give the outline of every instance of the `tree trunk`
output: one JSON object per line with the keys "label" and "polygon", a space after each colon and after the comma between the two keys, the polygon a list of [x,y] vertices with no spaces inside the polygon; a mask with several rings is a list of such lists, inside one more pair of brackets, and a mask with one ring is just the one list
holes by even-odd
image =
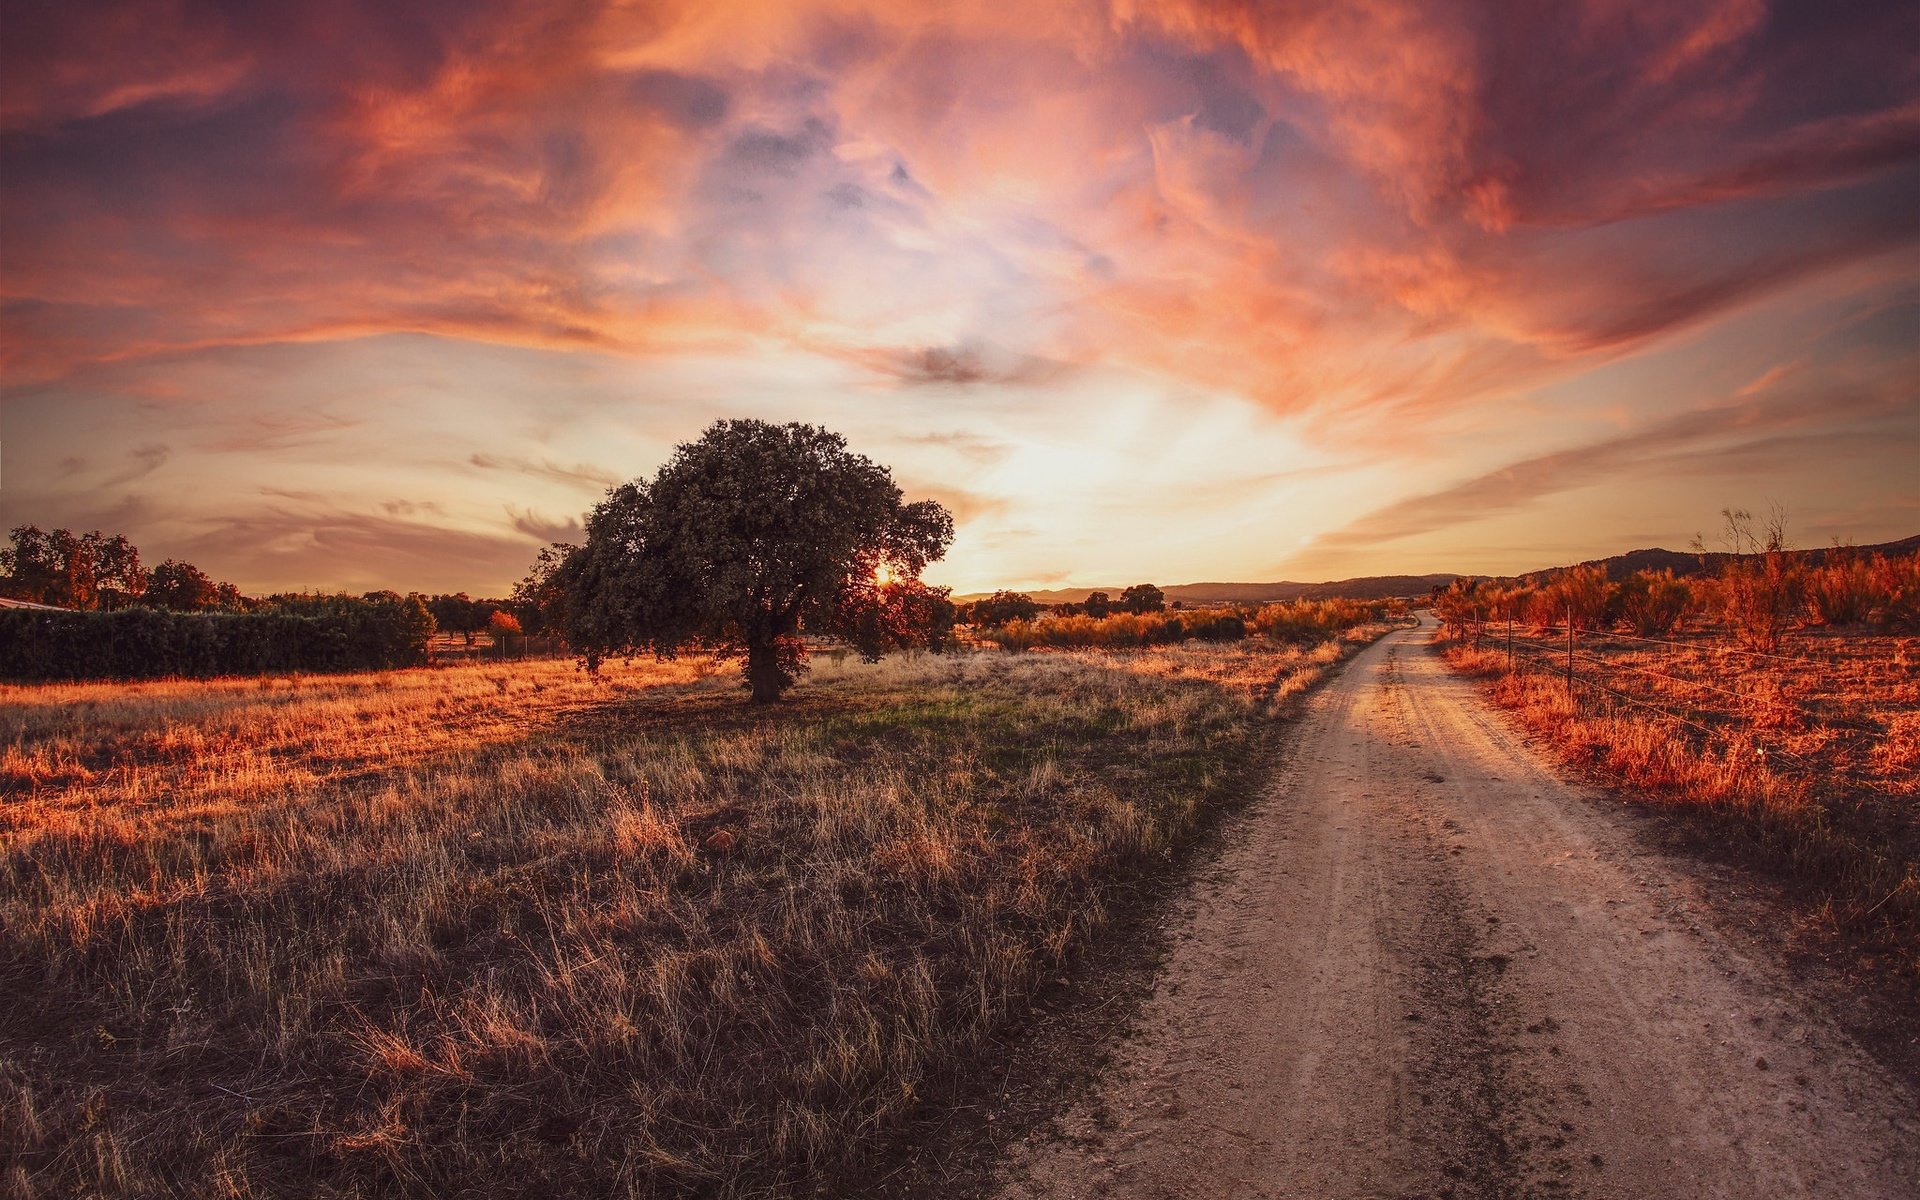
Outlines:
{"label": "tree trunk", "polygon": [[748,648],[747,677],[750,688],[750,701],[755,704],[773,703],[779,699],[788,682],[779,662],[776,642],[752,642]]}

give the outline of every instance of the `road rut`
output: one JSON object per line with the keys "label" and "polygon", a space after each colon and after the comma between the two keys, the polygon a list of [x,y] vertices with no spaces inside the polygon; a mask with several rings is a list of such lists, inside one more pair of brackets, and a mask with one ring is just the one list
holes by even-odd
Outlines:
{"label": "road rut", "polygon": [[1920,1197],[1920,1129],[1913,1097],[1796,996],[1777,970],[1715,935],[1704,885],[1634,839],[1603,797],[1560,778],[1432,650],[1427,626],[1382,638],[1312,699],[1285,766],[1180,912],[1167,966],[1133,1033],[1094,1089],[1048,1132],[1026,1140],[1004,1162],[1002,1197]]}

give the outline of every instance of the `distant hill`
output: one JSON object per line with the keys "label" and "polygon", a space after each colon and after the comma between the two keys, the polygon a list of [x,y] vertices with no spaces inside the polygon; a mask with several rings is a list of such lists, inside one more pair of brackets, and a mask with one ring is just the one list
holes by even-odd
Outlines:
{"label": "distant hill", "polygon": [[[1269,582],[1204,582],[1161,586],[1169,602],[1179,600],[1191,605],[1238,602],[1259,603],[1299,599],[1347,598],[1364,600],[1428,595],[1434,587],[1450,584],[1457,576],[1449,574],[1376,576],[1317,583],[1287,581]],[[1104,591],[1117,601],[1125,585],[1101,587],[1052,589],[1026,592],[1033,600],[1045,604],[1080,603],[1093,591]],[[982,598],[989,593],[976,593],[955,597],[963,601]]]}
{"label": "distant hill", "polygon": [[[1180,600],[1188,604],[1259,603],[1300,599],[1350,598],[1363,600],[1428,596],[1435,587],[1444,587],[1461,576],[1449,573],[1373,576],[1317,583],[1288,581],[1266,582],[1203,582],[1162,586],[1168,601]],[[1730,555],[1714,552],[1704,555],[1649,547],[1586,562],[1535,570],[1513,576],[1474,575],[1469,578],[1506,580],[1537,584],[1554,578],[1574,566],[1601,565],[1610,579],[1620,579],[1636,571],[1671,569],[1677,577],[1717,571]],[[1121,586],[1036,590],[1025,593],[1038,602],[1047,605],[1083,602],[1091,591],[1104,591],[1116,601],[1125,587]],[[1920,534],[1896,541],[1848,548],[1849,552],[1893,556],[1920,553]],[[1833,547],[1789,551],[1797,559],[1808,564],[1822,563]],[[981,599],[990,593],[980,592],[956,596],[957,601]]]}
{"label": "distant hill", "polygon": [[[1637,571],[1672,570],[1677,577],[1717,571],[1731,555],[1719,552],[1700,553],[1671,551],[1660,547],[1636,550],[1602,559],[1588,560],[1571,566],[1600,565],[1610,579],[1620,579]],[[1902,556],[1920,551],[1920,534],[1896,541],[1865,546],[1844,548],[1851,553]],[[1499,577],[1529,584],[1538,584],[1552,579],[1569,570],[1569,565],[1541,569],[1515,576]],[[1792,558],[1809,565],[1818,565],[1834,550],[1833,546],[1787,551]]]}

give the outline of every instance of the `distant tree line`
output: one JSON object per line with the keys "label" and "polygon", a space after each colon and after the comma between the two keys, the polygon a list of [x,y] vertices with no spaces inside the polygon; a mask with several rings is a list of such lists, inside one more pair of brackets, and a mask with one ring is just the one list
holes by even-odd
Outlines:
{"label": "distant tree line", "polygon": [[125,535],[107,536],[98,530],[78,535],[66,529],[43,530],[31,524],[12,528],[8,545],[0,549],[0,594],[12,599],[64,608],[93,611],[117,611],[141,606],[175,612],[244,611],[256,605],[230,583],[216,582],[193,564],[169,558],[150,570],[143,565],[139,551]]}
{"label": "distant tree line", "polygon": [[[1015,621],[1032,621],[1045,612],[1057,617],[1084,616],[1099,620],[1115,613],[1138,615],[1161,612],[1168,607],[1163,589],[1151,583],[1141,583],[1125,588],[1117,602],[1105,591],[1092,591],[1082,602],[1042,605],[1026,593],[1002,590],[982,599],[956,606],[957,622],[981,629],[997,628]],[[1183,606],[1175,601],[1175,609]]]}
{"label": "distant tree line", "polygon": [[426,597],[425,602],[440,632],[460,635],[467,646],[474,646],[478,634],[486,633],[497,640],[503,637],[540,632],[541,624],[538,606],[529,604],[517,598],[503,599],[471,598],[464,592],[449,594],[437,594]]}

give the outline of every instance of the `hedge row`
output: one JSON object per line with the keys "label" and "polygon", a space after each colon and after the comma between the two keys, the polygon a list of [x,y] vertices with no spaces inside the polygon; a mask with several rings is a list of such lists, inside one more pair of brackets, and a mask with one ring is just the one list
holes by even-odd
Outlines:
{"label": "hedge row", "polygon": [[184,614],[140,609],[107,612],[0,609],[0,677],[21,680],[64,680],[242,675],[284,672],[334,672],[420,665],[426,661],[433,623],[416,601],[397,598],[393,601],[354,601],[312,616],[284,612]]}

